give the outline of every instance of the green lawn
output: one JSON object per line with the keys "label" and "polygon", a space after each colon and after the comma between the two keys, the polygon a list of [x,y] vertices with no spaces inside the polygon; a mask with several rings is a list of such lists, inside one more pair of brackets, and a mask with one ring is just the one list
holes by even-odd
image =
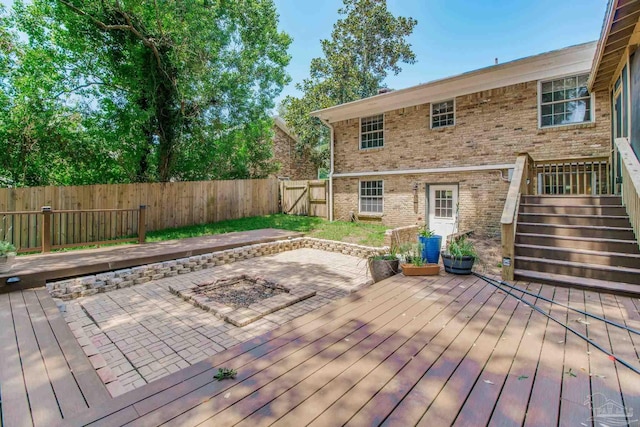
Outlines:
{"label": "green lawn", "polygon": [[320,218],[279,214],[265,216],[245,218],[214,223],[162,230],[148,232],[146,242],[153,242],[224,233],[236,231],[243,231],[267,228],[275,228],[293,231],[302,232],[311,237],[348,242],[370,246],[382,246],[386,227],[381,225],[375,224],[352,222],[330,222]]}

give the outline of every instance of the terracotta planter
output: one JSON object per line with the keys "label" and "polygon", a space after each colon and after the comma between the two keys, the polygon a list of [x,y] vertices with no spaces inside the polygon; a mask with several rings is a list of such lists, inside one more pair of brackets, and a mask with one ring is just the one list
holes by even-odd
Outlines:
{"label": "terracotta planter", "polygon": [[475,258],[470,256],[464,256],[460,258],[455,258],[447,254],[443,253],[441,254],[443,261],[444,267],[446,272],[454,274],[463,275],[467,275],[471,274]]}
{"label": "terracotta planter", "polygon": [[385,279],[399,273],[399,259],[391,260],[385,260],[369,258],[368,262],[369,270],[373,279],[374,283]]}
{"label": "terracotta planter", "polygon": [[2,256],[0,256],[0,273],[8,272],[12,268],[13,264],[16,254],[14,253],[10,253],[10,254]]}
{"label": "terracotta planter", "polygon": [[421,266],[416,266],[412,264],[401,264],[402,271],[405,276],[425,276],[438,275],[440,270],[439,264],[425,264]]}

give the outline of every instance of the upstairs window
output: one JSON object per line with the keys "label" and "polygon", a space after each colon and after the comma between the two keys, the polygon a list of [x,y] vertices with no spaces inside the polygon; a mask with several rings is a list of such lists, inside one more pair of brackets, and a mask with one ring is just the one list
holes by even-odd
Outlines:
{"label": "upstairs window", "polygon": [[549,81],[541,82],[540,87],[540,127],[546,127],[589,122],[592,122],[592,99],[587,88],[588,74],[571,76]]}
{"label": "upstairs window", "polygon": [[455,125],[455,105],[454,100],[450,100],[431,104],[431,127],[432,129],[451,126]]}
{"label": "upstairs window", "polygon": [[384,147],[384,115],[377,115],[375,116],[365,117],[360,119],[361,134],[360,135],[360,149],[366,149]]}
{"label": "upstairs window", "polygon": [[383,213],[383,180],[375,180],[373,181],[360,181],[359,213],[368,213],[379,214]]}

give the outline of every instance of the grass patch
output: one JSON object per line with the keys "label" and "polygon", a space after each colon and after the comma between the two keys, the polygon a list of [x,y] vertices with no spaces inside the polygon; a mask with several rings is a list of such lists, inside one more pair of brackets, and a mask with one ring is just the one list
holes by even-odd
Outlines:
{"label": "grass patch", "polygon": [[279,214],[265,216],[244,218],[178,228],[147,232],[146,242],[156,242],[160,241],[226,233],[236,231],[245,231],[269,228],[274,228],[305,233],[311,237],[334,240],[371,246],[383,246],[384,234],[387,227],[377,224],[345,222],[330,222],[320,218]]}

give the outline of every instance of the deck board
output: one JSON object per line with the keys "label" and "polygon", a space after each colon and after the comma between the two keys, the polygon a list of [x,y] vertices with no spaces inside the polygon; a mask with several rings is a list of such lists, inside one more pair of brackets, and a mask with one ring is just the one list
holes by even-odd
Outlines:
{"label": "deck board", "polygon": [[[564,426],[579,425],[583,423],[591,424],[589,419],[593,416],[585,402],[591,395],[591,383],[588,375],[580,368],[589,369],[588,344],[583,340],[571,332],[567,332],[565,346],[565,358],[563,366],[562,397],[560,403],[560,410],[559,425]],[[569,289],[569,306],[585,311],[585,296],[583,290]],[[585,318],[584,316],[572,311],[568,311],[566,324],[586,336],[586,325],[576,320]]]}
{"label": "deck board", "polygon": [[[452,425],[592,425],[593,412],[585,402],[593,392],[602,392],[605,398],[640,413],[638,376],[549,319],[476,277],[444,276],[429,278],[404,277],[400,275],[374,285],[292,321],[283,326],[112,400],[46,290],[25,290],[0,295],[0,320],[5,326],[0,331],[2,363],[0,369],[3,425],[115,426],[270,425]],[[633,298],[524,282],[516,284],[535,293],[523,298],[614,352],[618,356],[639,366],[638,336],[537,298],[538,294],[637,328],[640,318]],[[239,370],[236,380],[217,382],[212,378],[219,365]]]}
{"label": "deck board", "polygon": [[25,300],[27,309],[32,323],[49,380],[50,381],[61,410],[63,418],[68,418],[76,415],[82,411],[88,408],[83,396],[73,376],[70,374],[69,367],[47,320],[39,300],[35,293],[30,291],[26,291],[22,293]]}
{"label": "deck board", "polygon": [[[488,422],[492,414],[494,407],[507,376],[514,357],[529,319],[532,314],[532,310],[524,304],[519,303],[512,318],[503,331],[494,351],[477,380],[463,407],[453,423],[457,425],[483,425]],[[539,289],[540,285],[526,287],[521,284],[516,284],[530,290]],[[528,295],[525,299],[531,302],[536,299]]]}
{"label": "deck board", "polygon": [[[397,396],[401,399],[400,403],[391,410],[379,411],[379,417],[384,417],[383,425],[391,426],[400,423],[415,425],[421,420],[426,410],[433,402],[466,355],[471,351],[473,345],[499,308],[505,301],[505,295],[493,292],[488,300],[484,302],[476,313],[465,316],[466,322],[461,322],[462,328],[446,350],[441,352],[437,350],[424,353],[429,349],[429,345],[415,358],[411,360],[405,369],[404,378],[394,378],[395,382],[410,384],[413,378],[420,378],[404,396]],[[420,377],[421,363],[432,363],[428,367],[428,371]],[[356,426],[359,420],[355,418],[349,423]],[[473,329],[466,327],[471,321],[474,325]],[[369,404],[377,405],[374,399]],[[426,424],[432,425],[429,419]],[[486,291],[493,291],[487,287]],[[457,333],[454,329],[451,334]],[[362,416],[358,412],[357,417]],[[446,328],[450,327],[449,323]]]}
{"label": "deck board", "polygon": [[[607,332],[610,338],[611,348],[613,354],[640,370],[640,356],[634,347],[631,333],[615,326],[607,325]],[[638,393],[638,380],[628,375],[629,368],[617,363],[616,364],[621,395],[625,406],[631,408],[640,408],[640,393]],[[620,318],[620,307],[615,299],[612,295],[602,294],[600,296],[602,303],[604,317],[615,320]]]}
{"label": "deck board", "polygon": [[500,338],[502,332],[514,313],[518,303],[515,298],[506,298],[485,328],[480,336],[469,351],[436,397],[426,410],[419,423],[423,425],[451,425],[465,402],[483,368],[489,359]]}
{"label": "deck board", "polygon": [[15,426],[33,426],[32,418],[21,365],[9,295],[5,294],[0,296],[0,343],[0,361],[0,394],[2,405],[2,424],[8,427]]}
{"label": "deck board", "polygon": [[[548,405],[549,401],[560,402],[564,357],[564,346],[560,346],[565,342],[567,332],[565,328],[550,320],[548,320],[539,360],[536,366],[536,371],[529,400],[524,425],[529,426],[542,426],[553,425],[559,417],[559,405]],[[552,305],[549,315],[561,322],[566,323],[568,309],[558,305]],[[566,305],[568,301],[568,288],[558,287],[554,291],[551,299]]]}
{"label": "deck board", "polygon": [[99,407],[112,398],[111,397],[105,386],[93,368],[59,311],[55,304],[45,289],[38,289],[34,291],[22,291],[25,292],[35,292],[38,297],[51,328],[64,355],[71,371],[89,407]]}
{"label": "deck board", "polygon": [[20,357],[23,370],[24,379],[29,399],[34,426],[49,426],[60,421],[62,418],[55,394],[49,381],[47,373],[24,300],[23,292],[9,294],[14,318],[15,329]]}

